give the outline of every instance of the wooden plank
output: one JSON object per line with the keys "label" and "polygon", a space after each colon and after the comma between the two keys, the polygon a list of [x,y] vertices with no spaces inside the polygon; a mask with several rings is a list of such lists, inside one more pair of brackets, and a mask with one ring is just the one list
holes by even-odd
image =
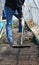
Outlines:
{"label": "wooden plank", "polygon": [[39,44],[39,26],[38,26],[32,21],[31,21],[27,23],[28,26],[35,36],[35,40],[37,43],[38,46]]}

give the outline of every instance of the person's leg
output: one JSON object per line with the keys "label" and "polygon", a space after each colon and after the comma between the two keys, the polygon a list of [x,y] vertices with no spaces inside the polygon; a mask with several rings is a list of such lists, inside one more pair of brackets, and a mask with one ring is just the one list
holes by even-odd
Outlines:
{"label": "person's leg", "polygon": [[[22,32],[22,28],[21,21],[19,14],[20,13],[15,13],[14,15],[19,19],[19,23],[18,30],[19,28],[18,32]],[[18,12],[18,11],[17,10],[17,12]]]}
{"label": "person's leg", "polygon": [[9,42],[11,43],[15,42],[13,41],[14,39],[12,33],[12,15],[14,14],[14,10],[13,12],[10,8],[6,7],[5,8],[5,12],[7,21],[6,28],[7,37]]}
{"label": "person's leg", "polygon": [[18,30],[19,28],[18,32],[22,32],[22,28],[21,21],[19,18],[19,23]]}
{"label": "person's leg", "polygon": [[22,32],[22,23],[21,25],[22,19],[21,20],[22,16],[23,18],[22,7],[18,7],[18,10],[17,10],[19,14],[19,25],[18,29],[19,27],[19,32]]}

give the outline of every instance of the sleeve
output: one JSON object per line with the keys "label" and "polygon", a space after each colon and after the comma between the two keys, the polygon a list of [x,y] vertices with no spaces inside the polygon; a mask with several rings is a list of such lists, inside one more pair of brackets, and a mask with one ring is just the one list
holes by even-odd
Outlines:
{"label": "sleeve", "polygon": [[25,0],[22,0],[22,5],[23,5]]}
{"label": "sleeve", "polygon": [[22,8],[18,8],[19,19],[20,18],[22,18],[23,17]]}

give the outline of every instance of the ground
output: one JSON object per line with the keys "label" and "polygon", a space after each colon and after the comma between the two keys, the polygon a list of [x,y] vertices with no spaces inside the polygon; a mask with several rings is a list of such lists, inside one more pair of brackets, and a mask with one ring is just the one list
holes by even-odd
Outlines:
{"label": "ground", "polygon": [[[33,33],[31,31],[27,30],[26,31],[24,34],[24,42],[23,42],[26,46],[27,44],[31,46],[29,47],[27,47],[23,48],[25,47],[20,48],[22,47],[18,48],[14,48],[10,47],[8,43],[7,42],[6,36],[5,36],[1,39],[0,46],[0,65],[39,65],[39,60],[38,53],[39,55],[38,50],[38,46],[35,44],[33,43],[37,43],[33,41],[34,37],[33,39]],[[17,43],[17,41],[20,42],[17,40],[21,39],[19,37],[20,34],[16,32],[16,29],[13,34],[14,34],[14,37]],[[18,39],[18,38],[19,38],[20,39]]]}

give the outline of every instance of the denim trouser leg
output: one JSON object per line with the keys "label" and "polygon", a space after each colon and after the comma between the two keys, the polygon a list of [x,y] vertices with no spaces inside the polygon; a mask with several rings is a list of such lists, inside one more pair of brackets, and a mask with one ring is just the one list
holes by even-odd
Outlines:
{"label": "denim trouser leg", "polygon": [[15,42],[13,41],[14,39],[12,33],[12,16],[14,12],[14,10],[13,12],[10,8],[6,7],[5,6],[5,11],[7,22],[6,29],[7,37],[9,42],[11,43]]}
{"label": "denim trouser leg", "polygon": [[20,15],[15,13],[14,15],[19,19],[19,24],[18,28],[19,32],[22,32],[22,28],[21,21],[19,16]]}
{"label": "denim trouser leg", "polygon": [[22,32],[22,27],[20,19],[19,22],[19,27],[18,25],[19,32]]}
{"label": "denim trouser leg", "polygon": [[19,20],[19,26],[18,29],[19,27],[19,32],[23,31],[22,30],[22,27],[20,19],[19,14],[17,14],[19,15],[15,14],[14,10],[10,9],[12,8],[6,7],[5,8],[5,13],[7,22],[6,26],[6,30],[7,36],[9,42],[12,43],[14,42],[14,39],[12,33],[12,16],[15,15]]}

